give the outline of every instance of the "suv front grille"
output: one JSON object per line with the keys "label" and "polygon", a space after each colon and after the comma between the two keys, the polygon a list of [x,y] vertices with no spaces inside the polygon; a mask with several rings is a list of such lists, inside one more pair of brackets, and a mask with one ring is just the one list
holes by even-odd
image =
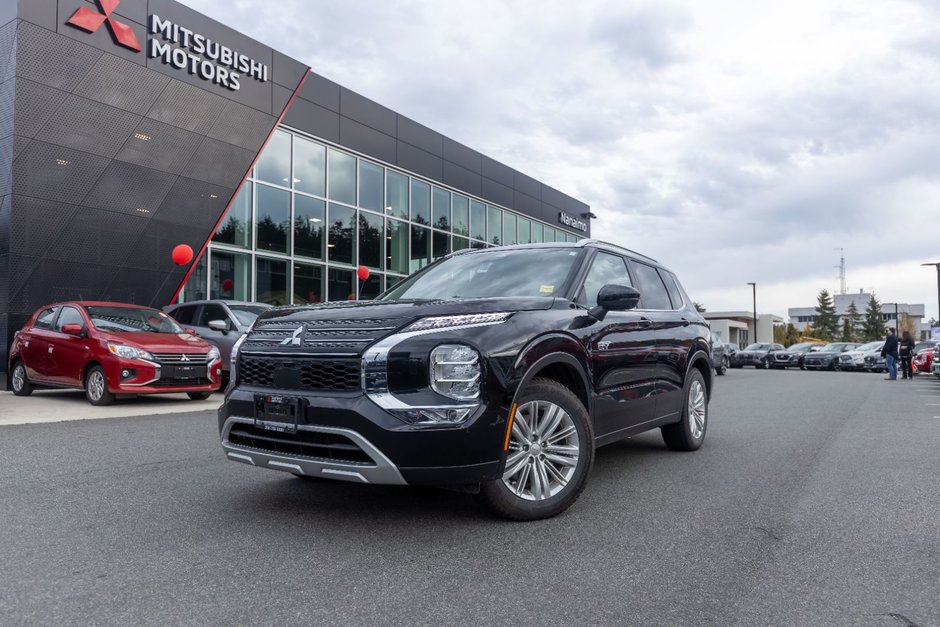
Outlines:
{"label": "suv front grille", "polygon": [[301,349],[314,352],[342,352],[359,354],[370,344],[386,336],[400,326],[402,320],[393,319],[347,319],[313,320],[301,322],[288,322],[277,319],[263,321],[257,324],[243,345],[245,349],[277,348],[282,349]]}
{"label": "suv front grille", "polygon": [[240,383],[253,386],[292,390],[341,391],[359,390],[361,386],[361,363],[359,359],[328,359],[312,357],[284,357],[249,355],[243,353],[239,357],[239,368],[238,375]]}
{"label": "suv front grille", "polygon": [[300,430],[292,434],[265,430],[250,424],[234,424],[227,438],[231,444],[266,452],[294,456],[300,456],[313,459],[364,465],[376,464],[359,446],[346,436],[339,434]]}

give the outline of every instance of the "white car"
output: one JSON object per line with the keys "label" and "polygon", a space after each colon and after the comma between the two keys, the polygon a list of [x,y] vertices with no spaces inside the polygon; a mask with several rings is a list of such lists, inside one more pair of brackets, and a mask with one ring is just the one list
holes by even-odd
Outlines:
{"label": "white car", "polygon": [[867,369],[865,357],[874,354],[880,356],[880,352],[884,344],[884,340],[879,340],[864,344],[856,348],[841,354],[839,357],[839,365],[841,370],[854,370],[863,371]]}

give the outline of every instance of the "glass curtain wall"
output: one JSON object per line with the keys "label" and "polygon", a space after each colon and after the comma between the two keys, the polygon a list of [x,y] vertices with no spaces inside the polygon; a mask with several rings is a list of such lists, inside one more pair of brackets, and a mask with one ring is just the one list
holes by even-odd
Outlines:
{"label": "glass curtain wall", "polygon": [[[284,304],[301,304],[357,299],[371,299],[409,275],[453,251],[504,244],[579,240],[578,236],[439,185],[327,145],[280,127],[273,135],[245,184],[238,192],[211,243],[181,294],[181,300],[216,298]],[[360,264],[370,269],[369,279],[359,280],[355,271]]]}

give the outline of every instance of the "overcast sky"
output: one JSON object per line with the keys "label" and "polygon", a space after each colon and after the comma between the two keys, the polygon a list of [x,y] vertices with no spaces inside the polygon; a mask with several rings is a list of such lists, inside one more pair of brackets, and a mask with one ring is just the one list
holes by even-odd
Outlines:
{"label": "overcast sky", "polygon": [[693,298],[712,310],[750,310],[752,280],[758,283],[758,310],[785,316],[788,307],[812,305],[820,289],[838,290],[839,246],[845,249],[849,292],[873,288],[883,302],[925,303],[929,319],[938,315],[936,270],[919,265],[940,260],[940,2],[908,0],[792,0],[788,2],[691,0],[685,2],[506,0],[182,0],[194,8],[312,66],[316,72],[582,200],[593,207],[593,235],[655,257],[676,271]]}

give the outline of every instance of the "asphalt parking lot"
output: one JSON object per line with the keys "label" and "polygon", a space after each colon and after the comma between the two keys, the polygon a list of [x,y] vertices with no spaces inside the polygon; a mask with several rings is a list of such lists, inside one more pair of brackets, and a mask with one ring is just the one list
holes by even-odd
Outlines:
{"label": "asphalt parking lot", "polygon": [[656,432],[600,449],[589,485],[576,506],[558,518],[534,523],[509,523],[489,517],[471,496],[452,492],[307,481],[226,461],[219,448],[213,411],[0,427],[0,615],[4,624],[359,624],[864,625],[939,625],[940,617],[940,383],[933,376],[888,383],[880,374],[744,370],[717,379],[705,446],[696,453],[669,453]]}

